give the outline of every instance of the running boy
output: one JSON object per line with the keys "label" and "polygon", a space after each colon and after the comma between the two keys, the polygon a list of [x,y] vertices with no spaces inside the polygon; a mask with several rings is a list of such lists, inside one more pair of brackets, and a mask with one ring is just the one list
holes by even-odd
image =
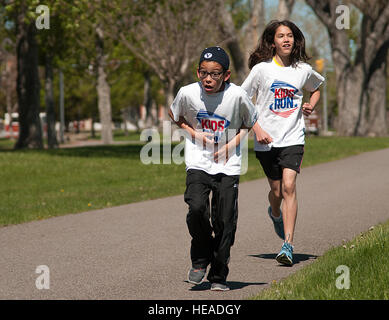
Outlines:
{"label": "running boy", "polygon": [[[252,128],[257,119],[257,114],[254,106],[244,90],[229,82],[231,73],[229,69],[229,58],[226,52],[220,47],[208,47],[201,53],[197,74],[200,81],[183,87],[179,91],[170,108],[169,115],[174,122],[188,133],[185,144],[185,160],[187,173],[184,200],[188,204],[189,209],[186,219],[189,232],[192,238],[190,251],[192,266],[188,275],[188,282],[195,284],[204,282],[208,264],[210,268],[207,278],[211,283],[211,290],[225,291],[229,290],[226,280],[229,271],[228,264],[230,256],[230,249],[234,242],[238,215],[238,189],[241,166],[241,159],[240,142],[247,130],[239,130]],[[212,190],[212,199],[210,204],[209,195]]]}
{"label": "running boy", "polygon": [[[281,250],[276,259],[280,264],[293,265],[293,247],[294,233],[298,206],[296,192],[296,181],[303,159],[305,139],[305,127],[303,115],[308,116],[312,113],[320,97],[319,87],[325,79],[307,64],[308,57],[305,51],[305,39],[303,34],[295,24],[289,21],[271,21],[265,29],[260,42],[255,51],[250,55],[249,62],[250,73],[242,85],[251,98],[256,94],[256,104],[258,112],[258,121],[254,128],[256,136],[255,145],[256,156],[260,162],[268,179],[270,190],[268,197],[270,205],[268,209],[268,213],[273,222],[277,235],[284,240]],[[302,105],[303,93],[303,88],[310,92],[309,102]]]}

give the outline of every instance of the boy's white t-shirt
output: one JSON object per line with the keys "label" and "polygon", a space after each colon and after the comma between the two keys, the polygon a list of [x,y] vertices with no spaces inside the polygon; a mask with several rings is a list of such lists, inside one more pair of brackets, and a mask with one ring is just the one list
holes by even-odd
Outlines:
{"label": "boy's white t-shirt", "polygon": [[180,116],[184,117],[187,122],[196,130],[212,133],[217,144],[213,144],[205,147],[202,143],[196,142],[187,134],[185,144],[185,156],[186,170],[193,169],[203,170],[209,174],[214,174],[223,173],[227,175],[240,175],[241,171],[241,147],[239,144],[233,151],[226,164],[222,161],[214,162],[214,152],[224,144],[232,139],[243,125],[250,128],[254,125],[257,119],[257,114],[256,109],[251,100],[242,88],[231,83],[225,83],[225,87],[223,91],[212,94],[205,93],[200,82],[196,82],[183,87],[178,92],[170,108],[173,114],[175,121],[179,121]]}
{"label": "boy's white t-shirt", "polygon": [[273,60],[268,62],[262,62],[254,66],[242,86],[251,99],[256,93],[256,105],[258,112],[258,124],[272,137],[273,142],[267,145],[261,144],[255,140],[254,151],[267,151],[274,147],[283,147],[305,143],[305,125],[301,107],[303,96],[303,88],[309,92],[313,92],[322,84],[325,79],[320,74],[313,70],[309,64],[301,62],[295,67],[282,67]]}

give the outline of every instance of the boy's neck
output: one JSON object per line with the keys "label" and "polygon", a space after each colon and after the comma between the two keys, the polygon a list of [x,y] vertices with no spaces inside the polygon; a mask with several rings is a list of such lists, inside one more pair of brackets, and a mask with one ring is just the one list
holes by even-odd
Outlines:
{"label": "boy's neck", "polygon": [[273,58],[278,65],[282,67],[286,67],[290,66],[290,56],[279,56],[277,53]]}

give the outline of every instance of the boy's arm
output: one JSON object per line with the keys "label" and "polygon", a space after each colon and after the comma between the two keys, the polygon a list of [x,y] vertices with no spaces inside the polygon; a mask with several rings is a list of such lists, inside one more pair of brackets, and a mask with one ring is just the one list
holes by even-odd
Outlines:
{"label": "boy's arm", "polygon": [[187,122],[185,118],[181,116],[179,117],[179,121],[174,121],[174,116],[170,108],[168,112],[168,113],[171,119],[176,125],[182,129],[183,129],[189,133],[191,138],[204,144],[209,143],[213,143],[211,139],[208,138],[212,136],[212,134],[211,133],[203,132],[196,130]]}

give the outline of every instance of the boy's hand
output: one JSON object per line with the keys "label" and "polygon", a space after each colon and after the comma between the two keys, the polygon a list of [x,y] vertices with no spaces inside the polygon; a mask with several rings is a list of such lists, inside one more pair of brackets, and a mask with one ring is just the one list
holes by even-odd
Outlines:
{"label": "boy's hand", "polygon": [[214,144],[214,134],[210,132],[204,132],[201,130],[197,130],[194,130],[194,137],[196,141],[204,146],[210,146]]}
{"label": "boy's hand", "polygon": [[308,116],[311,115],[314,109],[314,107],[309,103],[304,103],[302,107],[302,111],[304,115],[304,116]]}
{"label": "boy's hand", "polygon": [[231,147],[228,142],[227,144],[225,144],[217,150],[214,154],[214,160],[217,164],[219,161],[220,160],[224,160],[224,166],[228,161],[229,157],[231,153],[230,151],[229,153],[229,148]]}

